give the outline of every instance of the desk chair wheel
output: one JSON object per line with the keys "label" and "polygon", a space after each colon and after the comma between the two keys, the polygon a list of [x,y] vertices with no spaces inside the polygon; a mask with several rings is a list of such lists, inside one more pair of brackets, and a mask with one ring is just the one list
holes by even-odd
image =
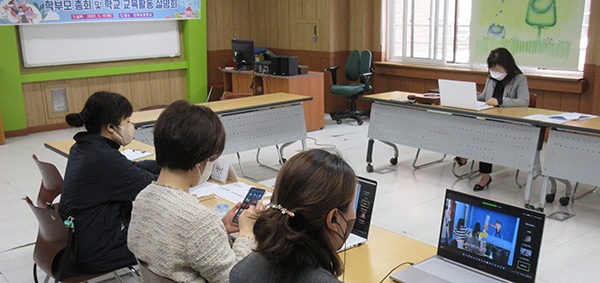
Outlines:
{"label": "desk chair wheel", "polygon": [[370,164],[369,163],[366,167],[366,171],[370,173],[373,172],[373,166]]}
{"label": "desk chair wheel", "polygon": [[337,124],[341,124],[342,122],[342,120],[340,119],[336,119]]}
{"label": "desk chair wheel", "polygon": [[[570,201],[570,197],[566,196],[559,198],[559,202],[562,206],[566,206],[568,205]],[[550,194],[546,194],[546,202],[549,203],[553,203],[555,199],[555,193],[548,193]]]}
{"label": "desk chair wheel", "polygon": [[392,165],[396,165],[398,163],[398,159],[394,157],[390,159],[390,164]]}
{"label": "desk chair wheel", "polygon": [[546,202],[549,203],[553,203],[553,202],[555,199],[555,194],[553,193],[548,193],[550,194],[546,194]]}
{"label": "desk chair wheel", "polygon": [[357,125],[361,125],[364,123],[362,122],[364,121],[360,120],[356,122],[359,124]]}

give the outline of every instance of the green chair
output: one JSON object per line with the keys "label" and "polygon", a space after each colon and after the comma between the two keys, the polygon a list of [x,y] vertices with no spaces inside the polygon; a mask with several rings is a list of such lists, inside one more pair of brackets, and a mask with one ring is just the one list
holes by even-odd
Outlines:
{"label": "green chair", "polygon": [[331,66],[326,68],[325,70],[331,72],[332,82],[333,84],[330,90],[332,94],[344,96],[349,100],[350,108],[342,112],[334,112],[330,113],[332,119],[337,121],[338,125],[342,123],[342,119],[351,118],[357,121],[358,125],[363,125],[362,116],[369,116],[369,111],[356,111],[356,101],[359,96],[360,95],[373,89],[370,83],[373,69],[371,68],[372,54],[369,50],[363,50],[362,52],[358,50],[351,51],[351,53],[345,65],[345,77],[351,84],[337,84],[337,72],[338,66]]}

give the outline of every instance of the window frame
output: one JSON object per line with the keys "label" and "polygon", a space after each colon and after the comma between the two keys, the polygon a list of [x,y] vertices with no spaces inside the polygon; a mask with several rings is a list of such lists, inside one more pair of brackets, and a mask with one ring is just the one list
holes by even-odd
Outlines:
{"label": "window frame", "polygon": [[[396,56],[396,28],[395,24],[396,4],[399,1],[404,1],[404,18],[402,22],[402,34],[403,38],[407,38],[407,28],[409,11],[407,11],[409,0],[387,0],[385,11],[385,20],[382,21],[386,43],[385,60],[393,63],[428,66],[449,67],[463,68],[477,70],[487,70],[487,65],[482,63],[464,62],[456,62],[458,27],[457,19],[458,9],[458,0],[429,0],[430,5],[436,4],[439,6],[443,5],[444,13],[442,36],[444,40],[442,44],[442,59],[431,59],[431,42],[430,45],[430,58],[423,58],[406,56],[409,45],[414,45],[413,40],[402,40],[401,54]],[[519,66],[524,72],[543,75],[546,74],[572,76],[582,76],[589,44],[589,24],[591,0],[584,0],[584,8],[582,34],[579,47],[580,51],[577,70],[571,70],[540,68],[529,66]],[[448,22],[450,1],[454,2],[454,18],[453,23],[454,27],[451,32]],[[447,59],[450,46],[447,40],[448,36],[452,36],[452,60]],[[430,21],[430,28],[433,24],[432,23],[439,20]],[[435,33],[430,30],[430,34]],[[585,48],[581,47],[585,44]]]}

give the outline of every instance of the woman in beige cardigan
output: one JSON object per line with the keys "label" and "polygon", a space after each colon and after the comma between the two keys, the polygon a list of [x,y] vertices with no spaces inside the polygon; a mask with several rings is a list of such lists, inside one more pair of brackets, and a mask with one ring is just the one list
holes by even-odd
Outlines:
{"label": "woman in beige cardigan", "polygon": [[[157,120],[154,131],[154,138],[157,162],[162,169],[157,181],[151,184],[138,195],[134,202],[128,237],[128,247],[145,268],[160,276],[179,282],[227,282],[230,269],[239,261],[250,253],[255,244],[253,230],[255,220],[253,207],[243,212],[239,218],[239,226],[232,224],[232,218],[239,203],[227,213],[223,219],[219,219],[213,211],[200,203],[197,198],[189,194],[189,188],[206,181],[209,177],[212,170],[212,162],[222,153],[225,142],[225,132],[217,115],[209,108],[191,105],[185,101],[177,101],[166,108]],[[234,232],[240,233],[231,246],[228,234]]]}

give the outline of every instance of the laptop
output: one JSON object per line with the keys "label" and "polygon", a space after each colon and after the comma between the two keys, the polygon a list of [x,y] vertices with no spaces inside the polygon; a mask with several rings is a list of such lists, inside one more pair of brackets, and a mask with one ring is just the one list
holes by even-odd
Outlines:
{"label": "laptop", "polygon": [[[509,205],[450,190],[446,190],[445,198],[437,252],[435,256],[392,274],[390,278],[395,281],[409,283],[424,282],[535,282],[538,261],[539,257],[545,218],[544,214],[524,208]],[[480,227],[479,237],[473,235],[473,231]]]}
{"label": "laptop", "polygon": [[493,108],[493,106],[487,105],[483,102],[477,100],[476,84],[474,82],[470,82],[450,80],[439,79],[438,84],[440,95],[440,105],[450,107],[460,108],[474,110],[478,111]]}
{"label": "laptop", "polygon": [[356,221],[352,230],[347,240],[339,251],[359,246],[367,242],[373,210],[377,184],[376,181],[358,176],[358,183],[355,205],[356,217]]}

